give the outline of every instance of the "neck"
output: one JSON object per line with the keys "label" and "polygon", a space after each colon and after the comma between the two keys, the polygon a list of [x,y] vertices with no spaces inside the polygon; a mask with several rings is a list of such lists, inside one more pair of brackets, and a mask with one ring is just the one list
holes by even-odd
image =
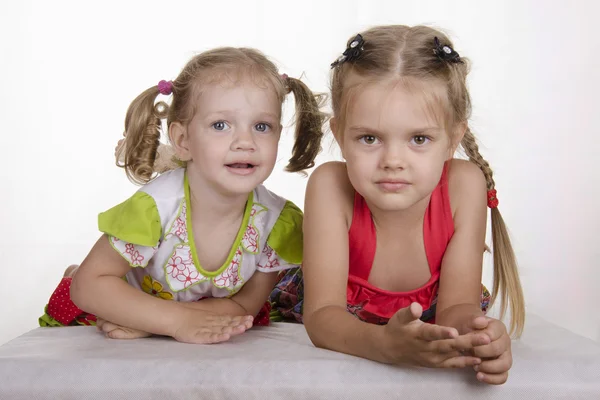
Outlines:
{"label": "neck", "polygon": [[430,196],[428,196],[423,199],[409,208],[404,210],[390,211],[386,210],[382,210],[372,205],[367,201],[375,226],[378,231],[401,232],[407,233],[416,229],[417,231],[422,228],[425,211],[429,203]]}
{"label": "neck", "polygon": [[247,193],[239,194],[225,193],[215,190],[199,176],[188,170],[188,181],[190,189],[190,205],[193,211],[193,220],[200,221],[207,226],[214,226],[238,220],[244,213],[249,194]]}

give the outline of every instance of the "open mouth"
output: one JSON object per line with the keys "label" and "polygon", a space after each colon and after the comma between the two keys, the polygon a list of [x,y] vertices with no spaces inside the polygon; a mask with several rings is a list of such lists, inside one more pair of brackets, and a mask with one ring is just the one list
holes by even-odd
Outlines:
{"label": "open mouth", "polygon": [[254,168],[254,165],[249,163],[234,163],[232,164],[227,164],[226,166],[231,168],[240,169],[249,169]]}

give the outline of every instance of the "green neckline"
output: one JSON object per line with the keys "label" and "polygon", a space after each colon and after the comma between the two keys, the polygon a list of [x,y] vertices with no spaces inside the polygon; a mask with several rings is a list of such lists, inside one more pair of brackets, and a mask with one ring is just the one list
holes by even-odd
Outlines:
{"label": "green neckline", "polygon": [[204,276],[211,278],[215,277],[222,273],[230,264],[236,252],[240,245],[241,240],[247,228],[253,203],[253,191],[249,193],[242,222],[239,229],[236,239],[231,249],[228,257],[224,264],[220,268],[215,271],[207,271],[203,269],[199,262],[194,237],[191,217],[190,190],[187,172],[187,170],[184,175],[184,188],[186,208],[186,223],[188,238],[188,243],[190,247],[195,268]]}

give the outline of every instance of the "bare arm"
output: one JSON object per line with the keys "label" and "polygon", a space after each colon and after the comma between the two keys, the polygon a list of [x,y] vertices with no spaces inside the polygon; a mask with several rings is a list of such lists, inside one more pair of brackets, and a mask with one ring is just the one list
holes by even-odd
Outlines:
{"label": "bare arm", "polygon": [[277,277],[277,272],[271,272],[268,273],[256,271],[252,277],[244,285],[240,291],[230,298],[208,298],[198,302],[182,303],[185,307],[217,313],[235,316],[256,316],[267,300],[276,283]]}
{"label": "bare arm", "polygon": [[346,293],[349,257],[348,244],[348,215],[351,211],[353,203],[353,190],[348,181],[345,165],[341,163],[326,163],[315,170],[309,180],[305,197],[303,273],[305,282],[304,323],[310,338],[315,346],[382,362],[389,362],[380,348],[383,336],[383,327],[362,322],[346,311]]}
{"label": "bare arm", "polygon": [[423,307],[414,303],[409,307],[397,311],[386,326],[380,326],[360,321],[346,311],[346,294],[349,258],[348,229],[353,206],[354,192],[348,180],[344,164],[338,163],[327,163],[316,169],[310,177],[307,187],[304,222],[304,259],[303,268],[305,283],[304,321],[308,334],[315,346],[329,349],[385,363],[404,363],[434,367],[462,367],[479,363],[481,359],[461,355],[459,351],[472,349],[475,344],[490,343],[485,335],[462,336],[453,328],[424,323],[419,320]]}
{"label": "bare arm", "polygon": [[[207,313],[183,307],[181,303],[160,299],[145,293],[127,284],[122,278],[130,269],[129,264],[112,248],[106,235],[103,235],[96,243],[75,274],[71,287],[71,296],[74,303],[80,308],[112,323],[155,334],[171,336],[186,342],[208,342],[226,340],[229,334],[238,332],[239,321],[232,321],[231,317],[212,316]],[[184,324],[186,329],[182,334],[180,329]]]}
{"label": "bare arm", "polygon": [[480,306],[482,267],[482,259],[485,246],[485,236],[487,217],[486,183],[482,172],[475,164],[463,160],[452,160],[449,172],[449,190],[454,216],[455,231],[446,251],[442,262],[436,319],[438,324],[455,328],[462,334],[472,331],[471,323],[477,316],[483,316]]}

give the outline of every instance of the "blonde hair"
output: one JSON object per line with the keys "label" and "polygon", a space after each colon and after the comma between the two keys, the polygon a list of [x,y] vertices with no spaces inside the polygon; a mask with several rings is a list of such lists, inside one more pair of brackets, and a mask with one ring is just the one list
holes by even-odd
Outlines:
{"label": "blonde hair", "polygon": [[280,75],[275,65],[264,55],[256,49],[224,47],[204,52],[192,58],[185,66],[176,79],[172,81],[172,101],[170,106],[163,101],[155,102],[159,92],[158,85],[149,88],[136,97],[128,108],[125,120],[125,139],[123,145],[116,151],[117,166],[124,168],[129,179],[134,183],[141,184],[147,183],[155,177],[157,172],[163,172],[165,164],[168,169],[177,166],[176,160],[162,160],[157,164],[157,158],[167,154],[172,157],[172,152],[159,151],[162,119],[167,119],[167,127],[174,122],[179,122],[185,125],[194,117],[194,101],[204,83],[222,79],[230,72],[246,73],[254,77],[266,78],[274,89],[281,104],[288,93],[293,93],[295,100],[295,143],[286,170],[290,172],[299,172],[314,166],[314,160],[321,149],[322,127],[327,116],[320,110],[324,96],[314,94],[304,83],[297,79]]}
{"label": "blonde hair", "polygon": [[[383,79],[398,78],[423,82],[440,83],[445,90],[442,96],[433,96],[437,103],[443,104],[444,122],[447,127],[453,127],[460,123],[468,121],[471,111],[471,103],[466,81],[466,77],[469,71],[469,60],[461,57],[459,62],[444,60],[435,53],[435,37],[442,44],[453,48],[452,41],[441,32],[426,26],[409,26],[393,25],[376,27],[361,33],[364,40],[361,53],[353,59],[338,64],[333,70],[331,82],[333,113],[342,128],[348,108],[348,94],[362,82],[377,81]],[[518,336],[522,333],[525,317],[524,300],[515,256],[505,224],[499,210],[493,207],[491,211],[494,276],[492,304],[499,293],[501,298],[501,319],[505,315],[508,302],[511,310],[510,333]],[[468,126],[460,144],[471,161],[483,171],[489,191],[495,188],[493,173],[488,163],[480,154],[476,140]],[[345,86],[351,73],[361,78],[358,84]],[[355,38],[348,40],[348,47]]]}

